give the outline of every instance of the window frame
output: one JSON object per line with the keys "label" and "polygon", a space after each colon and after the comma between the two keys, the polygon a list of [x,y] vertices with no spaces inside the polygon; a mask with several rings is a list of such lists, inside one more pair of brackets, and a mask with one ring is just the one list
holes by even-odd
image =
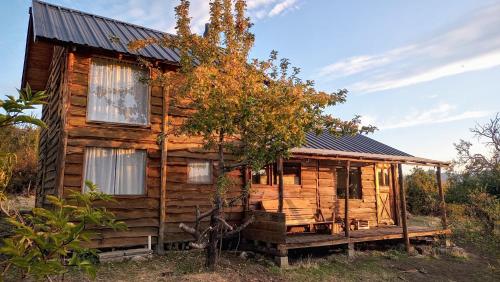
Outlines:
{"label": "window frame", "polygon": [[[377,183],[379,187],[390,187],[391,185],[391,177],[390,168],[384,167],[380,167],[378,168],[377,169],[377,173],[378,183]],[[387,174],[384,173],[386,172]],[[379,174],[380,172],[380,176]]]}
{"label": "window frame", "polygon": [[[212,160],[196,159],[190,159],[192,160],[188,160],[186,164],[186,182],[187,184],[200,185],[210,185],[214,184],[214,177],[213,172],[214,172]],[[210,179],[209,183],[190,182],[189,179],[189,164],[192,162],[208,162],[209,164],[209,171]]]}
{"label": "window frame", "polygon": [[122,147],[100,146],[84,146],[83,157],[81,177],[82,177],[80,193],[85,193],[85,170],[87,161],[85,157],[87,148],[91,148],[112,149],[132,149],[137,151],[139,150],[145,152],[145,160],[144,175],[145,179],[144,184],[144,194],[106,194],[118,199],[135,198],[141,198],[148,197],[149,193],[148,177],[149,157],[147,149],[138,148],[132,147]]}
{"label": "window frame", "polygon": [[272,186],[273,167],[273,165],[272,164],[268,165],[267,165],[262,169],[266,170],[267,176],[267,183],[265,184],[257,183],[253,183],[253,170],[250,171],[251,185],[257,185],[268,186]]}
{"label": "window frame", "polygon": [[[299,179],[299,183],[297,184],[284,184],[284,186],[302,186],[302,162],[298,161],[283,161],[283,171],[285,167],[285,164],[293,164],[298,166],[299,172],[299,176],[298,174]],[[271,182],[273,186],[279,186],[278,179],[279,179],[279,175],[277,171],[277,163],[273,163],[272,167],[272,171]]]}
{"label": "window frame", "polygon": [[[89,113],[88,109],[90,93],[91,76],[91,72],[92,62],[96,60],[106,61],[130,65],[141,68],[139,63],[130,60],[124,59],[117,59],[104,56],[94,55],[89,59],[89,65],[87,73],[87,89],[86,94],[85,117],[86,123],[89,124],[106,125],[127,127],[144,128],[151,128],[152,96],[152,88],[150,84],[147,84],[147,108],[146,106],[147,114],[147,124],[138,124],[132,123],[111,121],[93,120],[89,118]],[[146,70],[146,71],[150,79],[152,74],[150,69]]]}
{"label": "window frame", "polygon": [[[354,166],[350,166],[349,169],[349,173],[357,169],[358,173],[359,191],[359,197],[353,198],[351,198],[352,193],[349,193],[349,200],[363,200],[363,193],[362,176],[362,172],[361,167]],[[341,199],[345,200],[345,195],[341,197],[338,192],[339,190],[339,180],[337,170],[340,169],[344,170],[345,173],[347,168],[343,167],[336,167],[335,172],[336,196],[337,199]],[[349,186],[351,186],[351,177],[349,177]]]}

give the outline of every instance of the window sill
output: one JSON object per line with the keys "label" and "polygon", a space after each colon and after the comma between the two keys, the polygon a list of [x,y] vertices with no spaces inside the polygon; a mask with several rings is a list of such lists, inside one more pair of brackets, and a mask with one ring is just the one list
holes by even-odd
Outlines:
{"label": "window sill", "polygon": [[130,128],[147,129],[151,129],[151,123],[143,125],[139,124],[133,124],[125,123],[113,122],[97,121],[87,120],[86,122],[87,124],[103,126],[110,126],[118,128]]}

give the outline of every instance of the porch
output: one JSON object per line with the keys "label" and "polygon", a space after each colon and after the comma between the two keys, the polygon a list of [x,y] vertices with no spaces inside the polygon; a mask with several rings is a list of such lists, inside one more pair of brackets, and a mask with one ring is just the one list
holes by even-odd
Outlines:
{"label": "porch", "polygon": [[[446,166],[446,163],[432,162],[416,162],[412,159],[395,160],[391,159],[380,160],[368,159],[343,159],[328,157],[295,155],[295,167],[300,167],[300,174],[292,175],[296,182],[292,185],[286,183],[280,187],[278,180],[276,185],[257,185],[250,197],[250,203],[244,217],[253,217],[254,221],[243,231],[244,244],[253,250],[270,254],[276,257],[279,265],[287,265],[288,250],[341,245],[347,245],[349,256],[357,243],[387,240],[401,240],[409,253],[411,248],[410,240],[428,237],[445,236],[451,233],[448,227],[441,176],[441,166]],[[441,216],[434,226],[421,226],[408,220],[405,187],[403,179],[403,164],[427,165],[436,167],[437,190],[439,191]],[[292,178],[281,171],[284,164],[277,164],[276,175]]]}

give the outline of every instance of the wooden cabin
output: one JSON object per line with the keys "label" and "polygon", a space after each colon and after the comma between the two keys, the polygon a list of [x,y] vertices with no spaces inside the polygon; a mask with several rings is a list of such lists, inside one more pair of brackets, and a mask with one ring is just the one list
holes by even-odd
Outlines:
{"label": "wooden cabin", "polygon": [[[30,12],[22,85],[29,83],[34,90],[46,90],[50,97],[42,111],[42,118],[49,126],[41,132],[39,169],[36,205],[44,205],[46,195],[66,196],[71,191],[85,191],[84,179],[94,181],[103,192],[114,195],[117,202],[106,206],[130,227],[127,231],[100,230],[92,245],[101,248],[129,247],[147,244],[150,237],[153,244],[169,245],[192,240],[178,228],[179,223],[191,223],[194,219],[194,208],[209,209],[214,185],[215,154],[200,149],[201,138],[185,136],[168,136],[165,142],[158,142],[158,137],[168,132],[169,126],[180,123],[189,113],[179,105],[169,103],[176,96],[166,87],[146,85],[138,79],[150,74],[137,63],[138,56],[150,61],[165,71],[177,71],[179,56],[177,51],[153,45],[133,53],[125,45],[132,40],[165,36],[162,32],[34,0]],[[336,138],[326,133],[318,136],[310,133],[304,147],[294,149],[292,158],[284,162],[284,194],[279,196],[275,164],[249,174],[233,171],[235,184],[228,194],[236,197],[243,189],[243,178],[253,181],[249,201],[226,211],[232,223],[240,223],[245,216],[254,215],[255,221],[242,233],[245,240],[267,252],[286,258],[288,249],[351,243],[366,241],[416,237],[448,233],[448,229],[429,229],[406,226],[401,164],[414,164],[441,167],[448,163],[415,157],[362,135]],[[284,210],[277,210],[280,200]]]}

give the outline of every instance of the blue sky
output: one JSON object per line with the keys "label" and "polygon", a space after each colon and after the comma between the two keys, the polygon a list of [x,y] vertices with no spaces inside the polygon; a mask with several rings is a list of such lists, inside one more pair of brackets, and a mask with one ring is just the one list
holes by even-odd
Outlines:
{"label": "blue sky", "polygon": [[[470,139],[469,129],[477,122],[483,123],[500,110],[500,1],[455,0],[445,1],[402,1],[396,0],[376,1],[288,0],[248,0],[249,12],[255,24],[256,44],[251,56],[265,58],[273,48],[301,69],[303,78],[315,80],[319,89],[330,91],[346,87],[350,92],[347,103],[328,110],[343,118],[349,118],[356,114],[363,115],[363,122],[377,125],[380,129],[371,137],[414,155],[447,161],[454,157],[453,143],[461,138]],[[28,20],[28,11],[31,1],[13,0],[0,2],[0,23],[2,34],[0,38],[0,95],[13,94],[20,85]],[[173,8],[178,1],[166,0],[48,0],[48,2],[175,33]],[[193,29],[199,33],[208,18],[208,0],[192,0]]]}

